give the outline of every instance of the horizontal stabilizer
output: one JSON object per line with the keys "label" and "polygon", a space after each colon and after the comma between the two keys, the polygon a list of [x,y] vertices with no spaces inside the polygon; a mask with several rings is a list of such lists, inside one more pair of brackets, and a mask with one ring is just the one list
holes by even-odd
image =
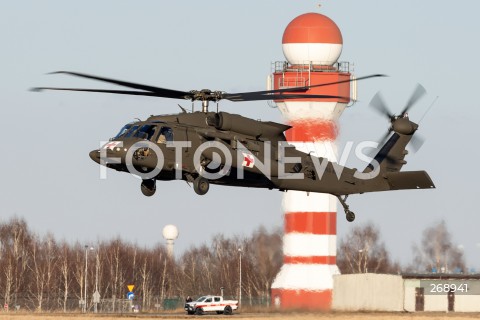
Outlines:
{"label": "horizontal stabilizer", "polygon": [[436,187],[426,171],[408,171],[406,172],[396,172],[386,173],[386,177],[391,190],[417,189],[428,189]]}

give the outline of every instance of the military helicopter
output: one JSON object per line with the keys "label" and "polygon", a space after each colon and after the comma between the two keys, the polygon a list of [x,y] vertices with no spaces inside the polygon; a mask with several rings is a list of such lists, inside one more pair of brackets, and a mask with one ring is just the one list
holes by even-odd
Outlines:
{"label": "military helicopter", "polygon": [[[34,91],[57,90],[92,92],[147,96],[198,101],[202,103],[202,111],[188,112],[181,106],[182,112],[177,114],[152,116],[144,121],[138,121],[127,124],[107,143],[99,149],[90,152],[91,159],[97,163],[118,171],[131,173],[141,178],[141,192],[146,196],[154,196],[157,180],[167,181],[180,179],[193,184],[194,191],[201,196],[208,192],[210,184],[245,187],[275,189],[282,191],[293,190],[333,194],[338,198],[343,207],[348,221],[352,222],[356,217],[345,201],[350,194],[408,189],[425,189],[436,188],[426,171],[400,171],[406,162],[404,158],[409,152],[405,149],[419,126],[410,120],[407,113],[417,100],[426,93],[422,87],[418,87],[400,114],[395,115],[389,111],[380,95],[375,96],[371,103],[374,108],[389,119],[390,127],[378,152],[368,166],[362,171],[342,166],[325,158],[313,156],[299,151],[287,142],[284,133],[290,126],[274,122],[254,120],[240,115],[223,112],[212,112],[208,110],[209,102],[218,102],[223,99],[235,102],[261,100],[281,100],[301,98],[347,98],[327,95],[311,95],[306,93],[310,88],[351,81],[347,80],[301,87],[262,91],[235,93],[207,90],[179,91],[74,72],[59,71],[54,73],[65,74],[114,84],[136,90],[120,90],[44,87],[33,88]],[[356,78],[360,80],[384,76],[379,74]]]}

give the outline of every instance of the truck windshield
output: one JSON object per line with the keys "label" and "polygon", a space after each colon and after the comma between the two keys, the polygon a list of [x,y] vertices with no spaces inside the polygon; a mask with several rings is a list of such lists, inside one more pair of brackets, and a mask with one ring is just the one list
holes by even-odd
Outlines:
{"label": "truck windshield", "polygon": [[203,296],[199,298],[195,301],[199,302],[203,302],[207,297],[205,296]]}

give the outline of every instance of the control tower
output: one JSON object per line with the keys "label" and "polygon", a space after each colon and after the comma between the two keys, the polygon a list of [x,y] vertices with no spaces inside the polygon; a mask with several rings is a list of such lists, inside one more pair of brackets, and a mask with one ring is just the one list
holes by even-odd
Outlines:
{"label": "control tower", "polygon": [[[350,100],[352,88],[356,83],[347,81],[352,79],[348,63],[338,61],[343,45],[342,35],[338,27],[330,18],[318,13],[307,13],[297,17],[290,22],[284,31],[282,44],[284,55],[287,61],[275,62],[273,73],[270,77],[272,89],[279,89],[331,83],[346,80],[346,82],[312,88],[304,93],[315,95],[327,95],[341,97],[333,99],[307,98],[275,101],[286,122],[293,127],[286,132],[287,140],[299,150],[320,157],[324,157],[337,162],[337,153],[335,142],[338,132],[337,121]],[[283,197],[284,223],[284,234],[283,243],[284,263],[272,286],[272,305],[293,309],[299,308],[329,310],[331,305],[333,284],[333,275],[340,274],[336,262],[336,241],[337,198],[331,195],[296,191],[286,191]]]}

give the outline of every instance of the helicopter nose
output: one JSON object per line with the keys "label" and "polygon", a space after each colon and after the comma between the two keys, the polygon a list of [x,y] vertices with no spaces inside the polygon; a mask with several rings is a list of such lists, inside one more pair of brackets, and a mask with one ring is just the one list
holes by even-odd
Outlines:
{"label": "helicopter nose", "polygon": [[90,152],[89,155],[92,160],[97,163],[100,163],[100,154],[99,150],[94,150]]}

